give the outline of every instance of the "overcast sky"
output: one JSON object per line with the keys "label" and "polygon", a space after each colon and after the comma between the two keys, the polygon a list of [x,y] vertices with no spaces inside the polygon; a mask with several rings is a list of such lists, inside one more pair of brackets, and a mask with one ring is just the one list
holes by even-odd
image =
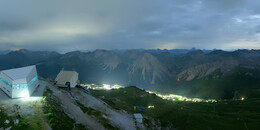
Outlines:
{"label": "overcast sky", "polygon": [[221,49],[236,49],[240,48],[255,49],[260,49],[260,1],[256,0],[126,0],[43,0],[39,1],[35,0],[0,0],[0,50],[12,49],[13,50],[22,48],[34,50],[53,50],[63,52],[78,50],[109,49],[137,49],[142,48],[146,49],[159,48],[163,49],[188,48],[212,49],[216,48]]}

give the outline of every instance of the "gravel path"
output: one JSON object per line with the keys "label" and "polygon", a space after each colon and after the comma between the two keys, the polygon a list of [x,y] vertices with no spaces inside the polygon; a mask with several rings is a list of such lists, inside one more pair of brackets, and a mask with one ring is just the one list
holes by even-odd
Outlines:
{"label": "gravel path", "polygon": [[80,123],[87,127],[88,128],[93,129],[104,130],[105,128],[98,122],[95,119],[88,115],[83,112],[75,103],[74,99],[65,91],[57,88],[51,85],[48,85],[48,89],[49,87],[53,92],[53,93],[61,102],[65,112],[67,112],[65,113],[77,122],[75,123]]}
{"label": "gravel path", "polygon": [[134,120],[130,114],[121,111],[117,111],[112,109],[106,105],[103,101],[96,98],[86,93],[79,89],[75,88],[76,89],[72,89],[71,93],[73,97],[80,101],[83,104],[87,107],[91,107],[104,113],[108,115],[108,119],[116,126],[121,129],[128,130],[134,130],[136,129],[135,125]]}

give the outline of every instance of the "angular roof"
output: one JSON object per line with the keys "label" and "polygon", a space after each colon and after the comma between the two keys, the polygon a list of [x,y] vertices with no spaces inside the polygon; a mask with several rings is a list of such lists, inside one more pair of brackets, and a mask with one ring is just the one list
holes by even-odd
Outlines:
{"label": "angular roof", "polygon": [[33,66],[30,66],[18,68],[6,70],[0,71],[2,72],[12,79],[14,80],[26,78],[33,69],[35,66],[36,65],[31,65]]}
{"label": "angular roof", "polygon": [[73,76],[79,74],[75,71],[66,71],[62,70],[62,72],[61,70],[56,79],[58,85],[59,84],[65,84],[65,83],[70,81],[71,80]]}
{"label": "angular roof", "polygon": [[137,119],[140,119],[144,117],[139,113],[134,113],[134,117]]}

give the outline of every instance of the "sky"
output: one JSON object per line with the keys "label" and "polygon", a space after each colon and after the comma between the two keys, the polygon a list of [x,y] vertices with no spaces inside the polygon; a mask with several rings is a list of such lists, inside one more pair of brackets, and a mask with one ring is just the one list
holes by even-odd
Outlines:
{"label": "sky", "polygon": [[32,0],[0,0],[0,50],[15,50],[19,49],[42,50],[46,50],[64,52],[79,50],[110,49],[173,49],[187,49],[191,48],[206,49],[260,49],[260,1],[254,0],[44,0],[40,1]]}

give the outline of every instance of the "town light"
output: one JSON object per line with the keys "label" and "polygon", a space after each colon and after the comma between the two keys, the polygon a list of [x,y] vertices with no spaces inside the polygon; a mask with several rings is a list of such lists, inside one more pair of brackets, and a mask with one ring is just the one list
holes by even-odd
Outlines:
{"label": "town light", "polygon": [[105,90],[111,90],[112,89],[110,85],[106,84],[103,84]]}
{"label": "town light", "polygon": [[151,108],[154,108],[154,105],[146,107],[149,109]]}

